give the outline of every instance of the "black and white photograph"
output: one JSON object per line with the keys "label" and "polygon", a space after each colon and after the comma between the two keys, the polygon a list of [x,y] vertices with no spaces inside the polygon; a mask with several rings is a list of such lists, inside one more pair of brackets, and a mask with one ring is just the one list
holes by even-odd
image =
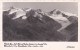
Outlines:
{"label": "black and white photograph", "polygon": [[60,42],[78,42],[78,3],[76,2],[3,2],[2,5],[3,5],[2,10],[3,8],[2,14],[3,12],[2,17],[2,27],[3,25],[2,30],[3,28],[2,35],[2,40],[5,41],[45,41]]}

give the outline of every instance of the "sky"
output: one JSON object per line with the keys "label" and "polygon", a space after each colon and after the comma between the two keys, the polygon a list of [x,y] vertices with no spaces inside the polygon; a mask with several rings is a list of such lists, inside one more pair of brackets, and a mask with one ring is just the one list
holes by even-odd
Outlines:
{"label": "sky", "polygon": [[12,6],[18,8],[30,8],[37,9],[41,9],[46,12],[53,11],[51,10],[57,9],[67,12],[75,14],[78,14],[78,3],[76,2],[4,2],[3,5],[3,10],[7,10],[8,9]]}

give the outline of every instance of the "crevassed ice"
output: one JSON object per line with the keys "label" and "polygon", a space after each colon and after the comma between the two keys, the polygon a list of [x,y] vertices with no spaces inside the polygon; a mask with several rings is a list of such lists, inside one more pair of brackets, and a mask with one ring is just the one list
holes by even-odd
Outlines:
{"label": "crevassed ice", "polygon": [[61,24],[63,26],[57,31],[59,31],[65,28],[69,25],[71,24],[69,20],[65,17],[64,17],[60,14],[61,15],[56,15],[48,16],[51,18]]}
{"label": "crevassed ice", "polygon": [[24,11],[21,9],[17,9],[17,12],[15,9],[16,13],[16,16],[13,18],[11,19],[16,19],[22,17],[22,19],[26,19],[27,18],[26,13],[32,9],[30,8]]}
{"label": "crevassed ice", "polygon": [[[21,9],[16,9],[18,8],[14,9],[11,9],[10,13],[9,14],[17,13],[14,15],[16,16],[12,18],[13,20],[21,17],[26,15],[26,12]],[[23,18],[22,17],[22,19],[23,19]]]}

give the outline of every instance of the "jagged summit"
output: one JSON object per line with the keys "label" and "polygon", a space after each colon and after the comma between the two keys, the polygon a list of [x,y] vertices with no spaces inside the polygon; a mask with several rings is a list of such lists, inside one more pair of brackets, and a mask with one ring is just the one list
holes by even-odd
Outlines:
{"label": "jagged summit", "polygon": [[66,16],[77,16],[77,15],[72,13],[66,12],[63,11],[58,9],[55,9],[49,12],[50,15],[54,14],[57,15],[62,14],[63,15],[64,14]]}
{"label": "jagged summit", "polygon": [[22,19],[26,19],[27,18],[26,13],[27,13],[33,9],[31,8],[22,9],[18,8],[12,8],[14,7],[10,8],[8,16],[9,15],[15,14],[14,15],[13,19],[12,17],[13,20],[18,18],[22,17]]}
{"label": "jagged summit", "polygon": [[44,13],[41,9],[37,9],[37,10],[30,8],[26,8],[22,9],[18,8],[12,8],[14,7],[10,8],[8,16],[9,15],[13,15],[11,17],[13,20],[21,18],[24,19],[26,19],[30,16],[32,16],[40,19],[41,21],[42,19],[41,20],[42,16]]}

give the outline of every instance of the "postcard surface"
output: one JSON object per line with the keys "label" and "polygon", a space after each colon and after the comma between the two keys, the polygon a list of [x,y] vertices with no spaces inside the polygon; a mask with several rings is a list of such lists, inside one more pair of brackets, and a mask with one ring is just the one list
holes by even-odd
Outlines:
{"label": "postcard surface", "polygon": [[21,50],[24,49],[24,50],[28,49],[26,50],[60,50],[58,49],[63,50],[79,50],[80,48],[79,31],[79,5],[80,5],[79,1],[74,0],[73,2],[73,0],[65,1],[61,0],[63,1],[54,1],[50,0],[52,1],[47,0],[43,1],[42,0],[36,1],[37,0],[31,1],[26,1],[22,0],[18,1],[19,0],[15,1],[16,0],[12,1],[7,1],[7,0],[5,1],[1,1],[0,6],[1,7],[0,10],[0,17],[1,15],[0,20],[1,20],[0,27],[1,28],[0,31],[0,50],[6,50],[4,49],[13,50],[19,50],[17,49]]}

